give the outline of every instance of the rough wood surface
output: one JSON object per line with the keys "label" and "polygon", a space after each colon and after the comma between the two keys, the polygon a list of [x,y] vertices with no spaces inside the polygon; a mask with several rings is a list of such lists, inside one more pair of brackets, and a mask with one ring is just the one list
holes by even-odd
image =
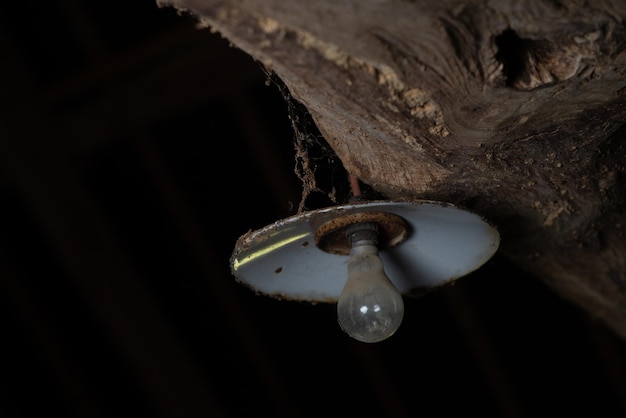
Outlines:
{"label": "rough wood surface", "polygon": [[624,185],[626,166],[626,3],[619,1],[572,2],[524,0],[496,1],[402,1],[388,0],[333,1],[259,0],[253,1],[171,0],[160,3],[196,14],[203,25],[215,30],[277,74],[289,88],[292,95],[306,106],[323,135],[348,171],[390,198],[424,198],[449,201],[481,213],[495,223],[502,233],[501,251],[564,296],[607,324],[626,339],[626,189]]}

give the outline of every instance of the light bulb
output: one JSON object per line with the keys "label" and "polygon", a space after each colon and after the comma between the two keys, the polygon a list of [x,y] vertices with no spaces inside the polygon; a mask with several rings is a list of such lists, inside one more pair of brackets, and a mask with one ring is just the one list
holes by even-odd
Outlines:
{"label": "light bulb", "polygon": [[348,278],[340,295],[337,306],[338,321],[342,329],[351,337],[362,342],[373,343],[387,339],[396,332],[402,322],[404,313],[404,305],[402,296],[385,273],[382,261],[378,254],[378,224],[365,222],[351,225],[347,228],[348,239],[351,246],[348,264]]}

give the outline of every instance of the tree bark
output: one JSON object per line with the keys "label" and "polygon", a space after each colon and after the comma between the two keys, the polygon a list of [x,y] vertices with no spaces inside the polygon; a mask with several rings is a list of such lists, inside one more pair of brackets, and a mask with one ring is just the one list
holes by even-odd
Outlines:
{"label": "tree bark", "polygon": [[320,131],[348,171],[390,199],[423,198],[451,202],[479,213],[498,226],[503,240],[499,250],[565,297],[606,323],[619,335],[626,339],[626,189],[624,185],[626,166],[626,3],[620,1],[570,2],[529,0],[485,1],[426,0],[422,1],[379,0],[337,1],[258,0],[254,1],[170,0],[160,3],[196,14],[202,25],[215,30],[277,74],[295,98],[306,106]]}

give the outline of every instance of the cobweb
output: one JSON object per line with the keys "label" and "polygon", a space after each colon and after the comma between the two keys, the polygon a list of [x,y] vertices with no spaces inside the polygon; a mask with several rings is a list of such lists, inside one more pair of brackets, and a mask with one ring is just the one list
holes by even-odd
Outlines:
{"label": "cobweb", "polygon": [[304,105],[292,96],[288,88],[276,74],[264,68],[267,78],[266,84],[274,84],[278,89],[286,103],[290,122],[294,135],[293,139],[294,143],[295,157],[294,172],[302,184],[302,193],[300,202],[298,206],[298,213],[308,210],[345,203],[350,197],[350,190],[348,180],[348,174],[337,156],[318,129],[312,117]]}

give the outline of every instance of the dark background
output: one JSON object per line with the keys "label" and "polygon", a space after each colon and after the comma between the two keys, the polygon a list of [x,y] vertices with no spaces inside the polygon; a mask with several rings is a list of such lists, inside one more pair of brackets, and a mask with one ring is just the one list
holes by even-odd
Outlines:
{"label": "dark background", "polygon": [[[155,1],[60,0],[43,2],[4,1],[0,10],[0,77],[0,308],[3,350],[0,374],[0,416],[7,417],[61,416],[66,417],[216,417],[265,416],[279,417],[358,416],[397,417],[462,415],[505,417],[569,416],[626,417],[626,344],[603,325],[497,255],[479,270],[449,286],[416,300],[406,300],[406,317],[400,330],[390,339],[374,345],[353,341],[337,327],[334,306],[284,302],[257,296],[234,281],[228,262],[238,236],[296,213],[303,187],[295,172],[294,131],[291,120],[313,140],[319,135],[281,94],[279,81],[267,76],[261,65],[213,32],[196,29],[194,18],[156,7]],[[322,152],[315,161],[321,181],[345,189],[345,178],[333,159]],[[314,194],[306,203],[310,209],[330,204]]]}

